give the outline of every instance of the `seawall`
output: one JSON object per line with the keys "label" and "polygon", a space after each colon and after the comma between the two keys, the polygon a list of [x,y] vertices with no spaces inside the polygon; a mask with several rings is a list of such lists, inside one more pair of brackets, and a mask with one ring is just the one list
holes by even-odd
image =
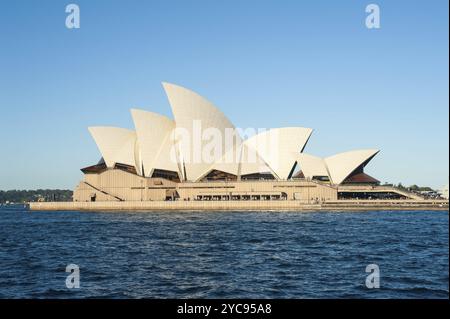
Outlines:
{"label": "seawall", "polygon": [[280,201],[141,201],[116,201],[94,202],[34,202],[29,204],[32,211],[184,211],[188,210],[205,211],[256,211],[260,210],[265,211],[345,211],[390,210],[432,210],[449,211],[449,202],[442,200],[422,200],[418,201],[412,200],[345,200],[331,201],[319,203],[308,203],[297,201],[278,200]]}

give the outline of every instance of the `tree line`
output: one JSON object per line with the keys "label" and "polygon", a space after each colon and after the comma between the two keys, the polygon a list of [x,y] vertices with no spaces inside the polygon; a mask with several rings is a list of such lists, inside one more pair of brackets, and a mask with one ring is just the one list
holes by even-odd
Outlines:
{"label": "tree line", "polygon": [[39,189],[37,190],[16,190],[0,191],[0,203],[22,203],[44,201],[72,201],[72,197],[73,193],[72,190],[48,189]]}

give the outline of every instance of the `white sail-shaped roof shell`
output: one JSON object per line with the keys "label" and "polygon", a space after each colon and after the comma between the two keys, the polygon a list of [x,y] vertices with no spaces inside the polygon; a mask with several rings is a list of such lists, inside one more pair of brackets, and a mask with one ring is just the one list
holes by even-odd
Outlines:
{"label": "white sail-shaped roof shell", "polygon": [[[224,172],[235,175],[239,175],[239,167],[241,156],[241,148],[243,144],[239,140],[239,142],[235,142],[234,146],[227,151],[224,155],[219,161],[215,162],[211,169],[212,170],[216,170]],[[236,145],[239,143],[242,145],[240,146]]]}
{"label": "white sail-shaped roof shell", "polygon": [[252,174],[263,173],[269,173],[274,174],[273,170],[271,169],[254,148],[248,146],[247,143],[248,139],[242,144],[241,151],[241,157],[239,165],[239,172],[240,176]]}
{"label": "white sail-shaped roof shell", "polygon": [[[131,112],[137,131],[114,127],[90,127],[89,130],[95,141],[107,166],[112,168],[118,163],[134,166],[138,174],[150,177],[155,169],[177,171],[183,180],[198,181],[212,170],[217,170],[240,176],[258,173],[272,173],[276,179],[288,179],[296,160],[307,179],[316,176],[328,176],[333,184],[341,184],[356,170],[365,166],[379,151],[373,149],[352,151],[338,154],[323,159],[302,153],[313,129],[298,127],[277,128],[265,131],[243,141],[233,124],[213,104],[194,92],[173,84],[163,83],[174,116],[174,120],[158,114],[132,108]],[[213,149],[211,145],[218,145],[218,152],[206,159],[204,155]],[[216,139],[218,133],[220,139]]]}
{"label": "white sail-shaped roof shell", "polygon": [[275,174],[272,170],[262,158],[258,153],[256,149],[248,145],[248,140],[245,141],[236,143],[237,146],[240,143],[240,145],[232,148],[226,153],[222,159],[214,164],[213,169],[233,174],[238,176],[261,173],[268,173]]}
{"label": "white sail-shaped roof shell", "polygon": [[334,184],[340,184],[354,171],[359,167],[368,163],[379,151],[374,149],[370,149],[366,150],[358,150],[341,153],[325,158],[325,162],[327,166],[331,179]]}
{"label": "white sail-shaped roof shell", "polygon": [[298,165],[303,174],[307,179],[311,179],[315,176],[325,176],[329,177],[329,175],[324,159],[319,157],[304,153],[296,154]]}
{"label": "white sail-shaped roof shell", "polygon": [[170,152],[174,152],[172,134],[175,125],[174,121],[162,115],[155,113],[137,109],[131,109],[132,117],[135,125],[140,154],[145,176],[150,177],[155,169],[174,171],[178,172],[177,157]]}
{"label": "white sail-shaped roof shell", "polygon": [[210,102],[196,93],[180,86],[168,83],[162,83],[169,100],[175,120],[177,132],[181,129],[185,131],[189,136],[189,141],[180,144],[180,154],[184,161],[183,165],[186,171],[186,180],[195,181],[208,173],[214,166],[216,161],[218,160],[232,148],[236,148],[240,146],[240,141],[234,145],[227,145],[224,138],[221,139],[219,147],[221,156],[212,160],[206,160],[202,153],[205,148],[209,143],[202,138],[208,129],[217,130],[223,137],[236,129],[233,125],[222,112],[218,109]]}
{"label": "white sail-shaped roof shell", "polygon": [[278,179],[287,179],[295,163],[296,159],[295,154],[300,154],[303,150],[312,132],[312,129],[300,127],[287,127],[283,128],[277,128],[268,130],[251,137],[244,142],[250,148],[254,149],[275,175]]}
{"label": "white sail-shaped roof shell", "polygon": [[134,131],[122,128],[114,127],[103,127],[88,127],[89,131],[94,139],[107,167],[112,168],[118,163],[124,164],[136,167],[137,171],[139,172],[136,161],[138,157],[137,141],[136,133]]}

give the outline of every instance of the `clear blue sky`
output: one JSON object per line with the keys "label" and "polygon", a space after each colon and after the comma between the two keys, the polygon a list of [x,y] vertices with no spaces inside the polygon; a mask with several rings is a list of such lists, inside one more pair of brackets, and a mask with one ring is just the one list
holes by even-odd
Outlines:
{"label": "clear blue sky", "polygon": [[[73,188],[82,177],[80,168],[95,163],[101,157],[87,130],[90,125],[112,125],[133,128],[129,107],[140,107],[171,116],[170,109],[160,82],[167,81],[188,87],[210,99],[239,127],[257,127],[303,126],[315,129],[305,151],[322,157],[357,148],[380,148],[381,152],[365,170],[382,181],[440,187],[448,183],[449,147],[448,1],[357,1],[259,1],[250,0],[116,1],[88,0],[59,1],[53,0],[40,1],[0,0],[0,189]],[[80,5],[81,29],[71,31],[65,27],[65,6],[71,2]],[[381,30],[365,28],[365,6],[376,2],[381,8]]]}

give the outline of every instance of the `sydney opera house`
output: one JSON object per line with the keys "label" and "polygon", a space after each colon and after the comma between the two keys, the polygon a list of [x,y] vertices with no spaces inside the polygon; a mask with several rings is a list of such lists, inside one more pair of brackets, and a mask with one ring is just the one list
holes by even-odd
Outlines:
{"label": "sydney opera house", "polygon": [[380,186],[378,180],[365,173],[364,169],[378,153],[377,149],[352,150],[324,158],[305,153],[304,149],[312,134],[313,129],[301,127],[286,127],[259,131],[250,136],[243,136],[243,130],[236,128],[224,114],[210,102],[195,92],[173,84],[163,83],[173,114],[173,118],[140,109],[131,109],[131,115],[135,126],[134,130],[116,127],[102,126],[90,127],[89,130],[101,154],[101,159],[97,164],[83,168],[84,178],[75,189],[73,198],[75,202],[138,201],[275,201],[322,202],[353,198],[381,198],[398,199],[409,197],[397,190]]}

